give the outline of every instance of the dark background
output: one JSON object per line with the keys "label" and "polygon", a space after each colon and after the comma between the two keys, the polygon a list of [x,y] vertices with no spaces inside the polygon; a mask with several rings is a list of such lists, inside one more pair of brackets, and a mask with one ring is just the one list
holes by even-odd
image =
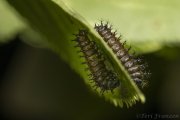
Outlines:
{"label": "dark background", "polygon": [[[150,78],[148,87],[142,90],[146,96],[146,104],[141,104],[140,102],[129,108],[125,107],[121,108],[117,107],[101,98],[89,91],[88,87],[84,83],[82,79],[63,61],[55,54],[49,50],[44,48],[36,48],[21,42],[19,35],[17,35],[11,42],[0,45],[0,87],[1,109],[1,120],[13,120],[18,119],[29,120],[33,120],[37,119],[42,120],[51,120],[55,119],[64,120],[117,120],[124,119],[122,120],[131,119],[155,119],[156,115],[159,115],[159,119],[179,119],[180,117],[180,86],[180,66],[179,47],[166,47],[162,50],[157,52],[145,55],[144,56],[146,60],[149,64],[149,68],[152,74],[151,78]],[[162,117],[166,114],[165,118]],[[170,115],[174,115],[174,118]]]}

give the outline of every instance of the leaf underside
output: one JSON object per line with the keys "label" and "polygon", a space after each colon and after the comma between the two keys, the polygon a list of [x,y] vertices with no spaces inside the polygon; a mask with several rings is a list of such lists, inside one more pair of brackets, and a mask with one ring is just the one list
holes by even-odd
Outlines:
{"label": "leaf underside", "polygon": [[116,106],[120,106],[122,107],[124,103],[128,106],[130,106],[136,103],[139,99],[141,102],[145,102],[145,98],[140,90],[135,84],[127,72],[111,50],[101,38],[97,34],[91,25],[84,19],[76,13],[71,11],[63,2],[59,1],[55,3],[55,2],[47,0],[8,0],[9,4],[13,6],[25,19],[29,24],[45,38],[42,42],[48,45],[48,47],[58,54],[60,57],[70,65],[72,69],[76,71],[84,80],[90,88],[90,89],[94,91],[92,86],[94,86],[90,83],[87,72],[83,69],[87,66],[80,64],[85,60],[82,58],[80,58],[77,52],[77,48],[74,48],[75,42],[74,44],[71,40],[75,39],[73,34],[77,33],[79,29],[87,29],[89,32],[89,37],[97,43],[109,60],[109,61],[120,79],[121,85],[120,87],[115,89],[114,92],[115,93],[105,92],[102,96],[99,91],[97,93],[101,96],[110,101]]}

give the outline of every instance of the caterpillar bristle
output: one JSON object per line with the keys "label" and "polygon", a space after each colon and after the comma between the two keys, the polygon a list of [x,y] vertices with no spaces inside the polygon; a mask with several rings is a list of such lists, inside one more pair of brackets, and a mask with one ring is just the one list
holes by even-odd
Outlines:
{"label": "caterpillar bristle", "polygon": [[103,93],[106,91],[112,91],[116,88],[119,87],[120,83],[119,79],[117,77],[111,70],[107,69],[107,67],[105,64],[105,59],[103,56],[103,55],[98,48],[95,42],[91,41],[88,36],[88,31],[86,30],[79,30],[79,33],[77,34],[75,34],[78,45],[75,45],[81,48],[80,49],[82,50],[78,51],[83,53],[84,54],[79,57],[85,58],[86,61],[82,63],[88,65],[88,68],[85,68],[85,71],[89,71],[92,73],[88,74],[88,75],[93,82],[95,83],[93,87],[97,87],[101,89],[99,90]]}
{"label": "caterpillar bristle", "polygon": [[122,42],[121,41],[121,35],[118,37],[116,37],[116,32],[117,31],[113,32],[112,27],[113,26],[109,27],[109,23],[105,23],[105,25],[102,20],[99,25],[97,23],[94,28],[108,45],[112,50],[119,60],[121,62],[136,84],[140,86],[144,86],[146,80],[143,79],[146,79],[146,76],[150,76],[150,72],[146,73],[145,70],[147,67],[147,65],[145,64],[143,64],[143,60],[139,56],[138,59],[135,55],[135,53],[130,54],[131,45],[129,48],[125,48],[126,44],[126,41]]}

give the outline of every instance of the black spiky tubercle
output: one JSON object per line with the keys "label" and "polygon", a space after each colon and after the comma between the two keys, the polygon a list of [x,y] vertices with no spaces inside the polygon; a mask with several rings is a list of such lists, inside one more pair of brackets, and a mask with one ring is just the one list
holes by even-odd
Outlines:
{"label": "black spiky tubercle", "polygon": [[90,70],[91,74],[90,76],[92,77],[91,79],[95,82],[95,86],[99,87],[101,90],[103,92],[107,90],[109,90],[113,91],[113,89],[118,88],[120,84],[118,79],[116,75],[110,70],[108,70],[104,62],[103,56],[99,51],[98,53],[98,49],[95,43],[91,41],[88,37],[88,33],[87,30],[79,30],[79,33],[74,35],[76,36],[75,42],[76,40],[78,44],[77,47],[80,47],[81,50],[80,50],[83,54],[85,58],[86,61],[83,63],[88,65],[88,69]]}
{"label": "black spiky tubercle", "polygon": [[142,86],[142,87],[147,84],[147,80],[145,80],[149,77],[150,73],[149,72],[145,72],[145,70],[147,66],[147,64],[142,64],[142,59],[138,58],[133,55],[129,53],[130,48],[128,49],[125,48],[125,42],[123,43],[120,42],[120,38],[122,37],[116,37],[116,32],[112,32],[112,27],[107,24],[109,23],[104,24],[101,20],[101,24],[97,25],[95,23],[95,28],[96,30],[99,34],[112,50],[116,55],[125,68],[128,72],[133,80],[134,80],[136,84]]}

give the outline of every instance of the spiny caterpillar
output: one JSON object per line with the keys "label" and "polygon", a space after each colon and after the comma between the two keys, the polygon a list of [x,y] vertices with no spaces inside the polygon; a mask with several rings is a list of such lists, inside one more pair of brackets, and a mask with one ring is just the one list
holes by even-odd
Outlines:
{"label": "spiny caterpillar", "polygon": [[136,57],[132,54],[129,53],[130,47],[129,49],[125,48],[125,41],[124,43],[120,42],[121,38],[121,35],[120,37],[116,37],[116,31],[114,32],[112,32],[112,27],[107,23],[104,24],[101,20],[101,24],[97,25],[95,23],[95,29],[99,34],[112,50],[120,61],[125,68],[128,72],[136,84],[143,87],[147,83],[146,79],[148,78],[150,73],[149,72],[145,72],[145,70],[147,66],[147,64],[142,64],[142,59]]}
{"label": "spiny caterpillar", "polygon": [[77,43],[76,47],[80,47],[80,52],[82,52],[84,57],[86,61],[84,63],[88,65],[88,69],[89,69],[91,73],[90,76],[93,78],[90,78],[94,81],[95,85],[96,86],[100,88],[102,93],[107,90],[109,90],[114,91],[112,90],[120,86],[120,83],[117,77],[112,70],[108,70],[106,65],[105,64],[105,60],[103,56],[99,51],[95,43],[88,38],[88,34],[87,30],[79,30],[79,33],[74,35],[76,36],[76,39],[73,41],[76,41],[78,44]]}

